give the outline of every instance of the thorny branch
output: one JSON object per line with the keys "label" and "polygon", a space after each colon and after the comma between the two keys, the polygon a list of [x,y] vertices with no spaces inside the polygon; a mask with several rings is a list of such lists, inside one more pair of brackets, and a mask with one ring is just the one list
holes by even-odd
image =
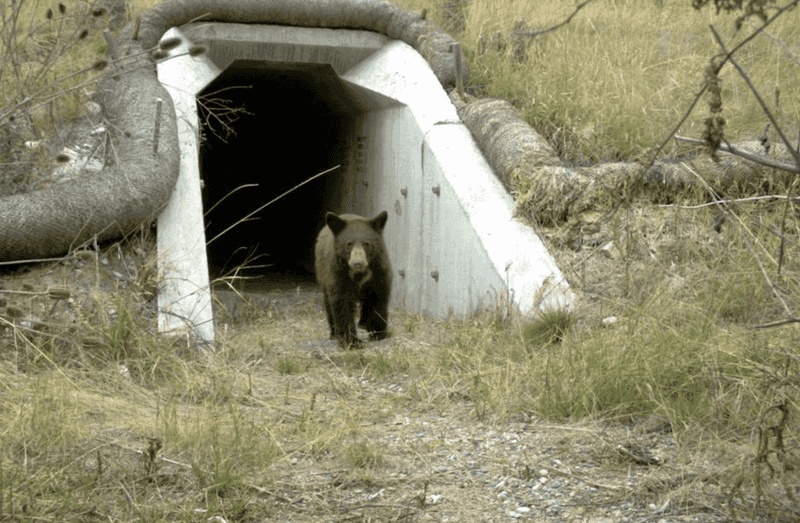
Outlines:
{"label": "thorny branch", "polygon": [[726,55],[726,57],[737,70],[747,84],[750,89],[761,106],[766,115],[778,133],[787,150],[791,152],[797,166],[800,166],[800,153],[794,148],[785,135],[771,112],[768,108],[748,76],[745,72],[732,56],[733,52],[728,53],[726,48],[719,35],[713,25],[709,25],[710,29],[715,39],[722,50]]}
{"label": "thorny branch", "polygon": [[[743,69],[729,53],[730,60],[750,89],[762,108],[762,109],[780,137],[786,148],[792,155],[795,162],[796,167],[800,169],[800,152],[792,146],[782,129],[753,84],[749,77]],[[777,273],[780,276],[785,248],[784,236],[785,222],[791,195],[796,180],[793,180],[789,187],[781,225],[781,241],[779,249]],[[723,52],[727,51],[725,46],[713,25],[711,25],[710,29],[715,39]],[[788,316],[792,316],[791,311],[783,304]]]}
{"label": "thorny branch", "polygon": [[[649,171],[660,153],[669,141],[678,131],[688,118],[695,106],[707,89],[707,85],[704,85],[696,94],[692,102],[683,116],[672,130],[659,145],[653,154],[650,160],[645,167],[645,172]],[[758,35],[760,31],[754,31],[733,48],[718,64],[718,72],[730,58],[735,53],[742,47]],[[800,0],[795,0],[781,8],[761,26],[760,30],[762,30],[771,24],[786,11],[794,8]]]}

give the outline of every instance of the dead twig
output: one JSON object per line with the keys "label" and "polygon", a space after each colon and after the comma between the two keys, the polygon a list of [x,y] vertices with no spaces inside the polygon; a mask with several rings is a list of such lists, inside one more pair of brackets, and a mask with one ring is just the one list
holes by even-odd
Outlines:
{"label": "dead twig", "polygon": [[632,492],[631,488],[623,486],[618,486],[598,483],[585,478],[559,469],[551,466],[547,466],[546,469],[556,475],[576,480],[595,488],[615,491],[620,492]]}
{"label": "dead twig", "polygon": [[777,273],[780,277],[782,266],[783,257],[785,250],[785,225],[789,206],[791,203],[791,196],[797,179],[794,178],[788,189],[786,203],[784,207],[781,223],[780,232],[779,232],[781,240],[779,249]]}
{"label": "dead twig", "polygon": [[[741,157],[758,164],[771,168],[780,169],[789,172],[800,173],[800,167],[793,165],[780,162],[759,156],[739,148],[727,142],[720,145],[719,150]],[[676,135],[672,138],[676,140],[688,143],[700,145],[704,145],[705,141],[703,140]]]}
{"label": "dead twig", "polygon": [[[787,197],[783,195],[765,195],[763,196],[756,196],[743,198],[729,199],[724,199],[718,200],[722,203],[730,204],[749,203],[756,203],[766,201],[767,204],[779,200],[783,200]],[[655,207],[685,209],[698,209],[718,205],[718,202],[710,202],[694,205],[664,204],[656,204]],[[800,197],[792,197],[792,201],[799,201]]]}
{"label": "dead twig", "polygon": [[[743,234],[742,239],[751,256],[757,264],[766,282],[770,288],[773,296],[775,296],[781,304],[787,316],[791,318],[794,316],[791,311],[788,305],[780,294],[769,276],[760,259],[755,252],[749,238]],[[687,165],[684,166],[687,170],[697,177],[697,178],[712,198],[720,207],[723,211],[735,216],[730,206],[723,200],[719,196],[701,176]],[[742,226],[744,224],[739,220]]]}
{"label": "dead twig", "polygon": [[239,220],[235,223],[221,232],[211,239],[207,241],[207,245],[211,243],[238,225],[244,222],[265,208],[292,192],[306,184],[341,167],[341,165],[337,165],[317,174],[298,184],[272,200],[258,208]]}
{"label": "dead twig", "polygon": [[763,329],[775,327],[795,323],[799,323],[800,319],[796,318],[791,318],[768,323],[766,324],[760,324],[755,326],[754,328],[759,329]]}
{"label": "dead twig", "polygon": [[524,31],[513,31],[512,33],[519,36],[536,37],[541,35],[555,30],[569,23],[576,14],[585,6],[592,2],[594,0],[586,0],[580,4],[576,6],[575,10],[568,18],[556,25],[546,29],[545,30],[528,32]]}
{"label": "dead twig", "polygon": [[[776,36],[762,28],[759,31],[774,41],[783,50],[790,60],[791,60],[798,66],[800,66],[800,57],[789,48],[785,43]],[[758,26],[751,20],[749,23],[754,29],[759,30]]]}

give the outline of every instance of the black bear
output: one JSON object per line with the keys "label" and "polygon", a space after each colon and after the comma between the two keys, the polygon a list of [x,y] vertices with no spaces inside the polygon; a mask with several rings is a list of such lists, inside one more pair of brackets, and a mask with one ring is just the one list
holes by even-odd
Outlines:
{"label": "black bear", "polygon": [[389,258],[383,240],[382,233],[388,218],[388,212],[384,211],[370,220],[353,214],[338,215],[329,212],[326,216],[326,225],[319,233],[315,248],[315,265],[317,281],[322,291],[324,304],[332,338],[337,340],[345,348],[357,348],[362,345],[356,334],[355,318],[356,302],[361,303],[359,326],[368,331],[370,340],[379,340],[387,337],[388,311],[392,275]]}

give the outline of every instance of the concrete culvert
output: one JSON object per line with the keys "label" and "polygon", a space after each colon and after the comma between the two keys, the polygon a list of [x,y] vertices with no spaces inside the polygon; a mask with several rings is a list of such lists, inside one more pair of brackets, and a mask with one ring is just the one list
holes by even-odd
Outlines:
{"label": "concrete culvert", "polygon": [[[198,112],[203,137],[200,148],[200,171],[204,182],[203,195],[210,275],[212,279],[229,274],[234,267],[242,266],[237,274],[248,277],[273,273],[292,275],[301,280],[313,278],[314,232],[322,228],[326,211],[339,207],[340,191],[350,170],[349,157],[354,145],[348,141],[356,118],[370,109],[336,74],[330,65],[240,60],[236,60],[198,94]],[[315,175],[336,166],[341,166],[299,187]],[[218,121],[218,114],[230,114],[227,122]]]}
{"label": "concrete culvert", "polygon": [[[184,150],[181,168],[199,170],[185,179],[202,178],[207,244],[176,249],[190,234],[168,239],[171,230],[187,231],[194,211],[189,211],[190,190],[182,191],[180,180],[172,204],[159,219],[159,244],[168,255],[162,263],[169,282],[159,299],[167,310],[197,288],[207,288],[202,278],[192,280],[192,268],[207,254],[212,278],[250,260],[252,265],[275,264],[271,267],[240,271],[238,275],[268,279],[293,275],[300,283],[310,281],[314,239],[327,211],[372,216],[385,209],[390,215],[383,236],[394,267],[391,305],[435,315],[467,314],[478,308],[502,305],[523,310],[568,303],[570,295],[563,277],[536,234],[513,219],[513,201],[484,159],[428,63],[405,43],[371,32],[222,23],[192,24],[168,32],[164,38],[180,37],[186,47],[199,42],[209,50],[207,57],[189,58],[176,48],[172,58],[159,63],[159,76],[175,100],[184,144],[196,141],[196,128],[203,130],[197,153]],[[318,173],[336,166],[340,166],[267,207],[269,201]],[[187,317],[204,306],[187,300],[180,315]],[[246,289],[258,289],[258,280],[246,280]]]}

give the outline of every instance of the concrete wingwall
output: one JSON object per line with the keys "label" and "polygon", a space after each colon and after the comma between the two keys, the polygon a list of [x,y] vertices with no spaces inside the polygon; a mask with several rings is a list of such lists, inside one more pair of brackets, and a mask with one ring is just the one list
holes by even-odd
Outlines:
{"label": "concrete wingwall", "polygon": [[395,272],[392,305],[437,316],[455,315],[464,316],[482,307],[491,307],[510,298],[520,311],[529,312],[535,309],[567,306],[572,298],[567,283],[543,243],[534,231],[513,218],[513,200],[491,170],[449,99],[422,57],[410,47],[400,41],[391,41],[342,76],[374,109],[363,116],[360,131],[364,163],[355,192],[344,197],[342,207],[370,217],[385,209],[391,214],[384,234]]}
{"label": "concrete wingwall", "polygon": [[[198,119],[195,96],[208,82],[221,72],[209,59],[194,60],[188,54],[190,43],[184,38],[180,46],[172,51],[178,57],[158,64],[158,78],[173,100],[175,106],[180,153],[180,170],[177,182],[167,206],[158,217],[158,271],[162,282],[157,297],[159,314],[158,327],[160,332],[181,333],[190,330],[199,340],[214,342],[214,322],[211,300],[198,163]],[[173,27],[165,33],[164,39],[184,36]]]}

